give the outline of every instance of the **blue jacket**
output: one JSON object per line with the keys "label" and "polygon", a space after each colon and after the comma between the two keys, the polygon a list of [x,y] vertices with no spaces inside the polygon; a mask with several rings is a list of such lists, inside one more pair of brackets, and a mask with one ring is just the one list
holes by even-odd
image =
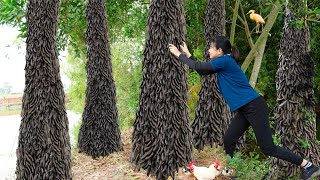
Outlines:
{"label": "blue jacket", "polygon": [[210,61],[212,67],[214,72],[216,72],[217,76],[217,82],[222,95],[226,101],[232,111],[234,111],[248,103],[259,96],[259,95],[252,87],[249,83],[246,76],[240,67],[232,56],[228,55],[224,55]]}
{"label": "blue jacket", "polygon": [[196,70],[200,75],[204,75],[216,73],[217,75],[218,86],[222,95],[232,111],[234,111],[248,103],[260,95],[253,89],[249,83],[247,78],[244,73],[231,55],[227,54],[214,59],[208,62],[198,62],[194,60],[192,56],[189,58],[182,54],[179,56],[179,60],[185,63],[192,69]]}

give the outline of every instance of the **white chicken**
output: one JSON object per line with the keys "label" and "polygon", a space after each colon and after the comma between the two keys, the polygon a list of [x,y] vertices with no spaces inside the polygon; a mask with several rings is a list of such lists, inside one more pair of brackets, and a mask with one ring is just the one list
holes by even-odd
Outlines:
{"label": "white chicken", "polygon": [[220,168],[219,163],[218,161],[214,161],[209,167],[201,167],[194,165],[197,163],[195,162],[191,162],[188,166],[188,168],[193,175],[198,179],[196,180],[212,180],[219,175],[220,175]]}

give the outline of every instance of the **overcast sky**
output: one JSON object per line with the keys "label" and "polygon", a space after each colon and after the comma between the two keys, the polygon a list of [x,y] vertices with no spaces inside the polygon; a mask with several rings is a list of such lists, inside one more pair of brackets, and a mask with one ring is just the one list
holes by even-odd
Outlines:
{"label": "overcast sky", "polygon": [[[11,27],[5,26],[0,25],[0,87],[6,82],[10,83],[12,87],[12,92],[17,92],[22,93],[24,88],[24,82],[25,84],[24,78],[25,74],[24,70],[25,64],[25,54],[26,50],[24,40],[17,40],[17,36],[20,32],[16,29]],[[66,76],[62,74],[62,81],[66,87],[70,84]],[[64,58],[59,56],[61,68],[63,65],[60,58]],[[60,54],[66,54],[65,52]],[[62,72],[62,70],[59,71]]]}
{"label": "overcast sky", "polygon": [[25,55],[25,44],[21,43],[20,42],[21,47],[22,48],[18,48],[17,36],[20,32],[18,30],[7,26],[1,26],[0,24],[0,87],[5,82],[9,82],[12,87],[12,91],[17,92],[23,92],[24,84],[24,77]]}

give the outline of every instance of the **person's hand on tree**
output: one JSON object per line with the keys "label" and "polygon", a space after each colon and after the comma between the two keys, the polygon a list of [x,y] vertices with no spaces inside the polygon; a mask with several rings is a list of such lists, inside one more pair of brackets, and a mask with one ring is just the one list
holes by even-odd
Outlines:
{"label": "person's hand on tree", "polygon": [[185,54],[188,58],[192,55],[191,54],[188,49],[188,48],[185,42],[184,41],[182,45],[180,45],[181,50],[185,53]]}
{"label": "person's hand on tree", "polygon": [[179,57],[181,53],[177,48],[175,45],[171,44],[169,44],[169,51],[174,55],[177,57]]}

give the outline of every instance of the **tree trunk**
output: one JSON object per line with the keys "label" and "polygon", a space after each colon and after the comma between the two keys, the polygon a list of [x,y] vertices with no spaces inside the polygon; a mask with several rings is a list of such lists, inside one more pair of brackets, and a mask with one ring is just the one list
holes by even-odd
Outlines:
{"label": "tree trunk", "polygon": [[[193,137],[194,147],[199,150],[203,150],[205,144],[210,144],[211,146],[214,144],[223,145],[223,136],[226,130],[231,118],[231,112],[225,101],[222,96],[218,88],[217,83],[216,75],[201,76],[201,82],[202,86],[199,95],[199,99],[196,111],[195,119],[192,124],[192,133]],[[207,42],[207,47],[205,53],[205,59],[209,62],[209,55],[207,52],[210,47],[210,43],[216,36],[220,36],[225,35],[225,4],[224,0],[208,0],[206,11],[205,20],[205,35]]]}
{"label": "tree trunk", "polygon": [[25,86],[22,104],[22,117],[19,134],[19,139],[17,152],[16,175],[16,179],[71,179],[70,140],[68,130],[68,121],[65,106],[65,96],[59,72],[59,62],[56,49],[56,42],[57,22],[60,0],[50,0],[44,1],[34,0],[30,0],[27,7],[27,29],[25,79]]}
{"label": "tree trunk", "polygon": [[[303,0],[297,1],[293,0],[286,4],[284,31],[280,45],[279,68],[276,76],[277,98],[277,103],[275,108],[276,134],[279,137],[281,145],[287,148],[318,165],[319,165],[320,150],[316,140],[316,134],[315,111],[313,92],[313,85],[314,63],[310,56],[310,33],[308,27],[304,23],[299,30],[298,24],[292,25],[292,22],[297,22],[298,16],[303,17],[300,10],[304,8]],[[272,176],[278,179],[284,179],[287,177],[296,175],[300,170],[299,166],[277,159],[273,159],[272,162],[273,171]]]}
{"label": "tree trunk", "polygon": [[177,46],[181,44],[185,39],[185,20],[182,0],[153,0],[150,5],[147,23],[147,36],[143,62],[143,75],[141,89],[140,99],[134,124],[134,129],[132,137],[132,148],[131,161],[135,164],[137,169],[142,168],[146,170],[148,175],[155,175],[157,179],[166,179],[170,176],[174,178],[175,174],[179,168],[186,165],[193,159],[192,140],[188,117],[187,100],[187,67],[170,53],[168,49],[168,44],[171,43]]}
{"label": "tree trunk", "polygon": [[116,94],[115,85],[112,74],[112,68],[108,32],[108,26],[106,16],[106,4],[104,0],[88,0],[86,14],[87,24],[86,39],[87,37],[88,50],[87,54],[88,60],[86,65],[87,77],[86,102],[83,117],[82,124],[79,133],[78,146],[80,152],[84,152],[94,158],[101,156],[106,156],[114,152],[122,150],[122,145],[119,126],[118,123],[118,113],[116,105]]}

